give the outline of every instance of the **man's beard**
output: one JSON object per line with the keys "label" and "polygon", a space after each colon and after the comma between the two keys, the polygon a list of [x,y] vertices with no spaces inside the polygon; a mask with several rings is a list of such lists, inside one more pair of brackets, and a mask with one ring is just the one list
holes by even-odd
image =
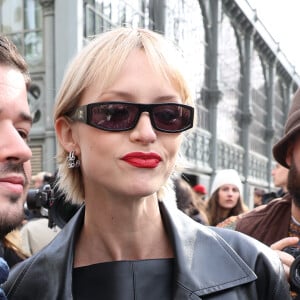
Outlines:
{"label": "man's beard", "polygon": [[293,201],[296,206],[300,208],[300,173],[297,168],[293,157],[292,159],[288,176],[287,188],[290,194],[293,198]]}
{"label": "man's beard", "polygon": [[17,228],[21,224],[24,219],[24,213],[22,209],[18,211],[18,214],[14,214],[14,216],[9,218],[9,217],[4,216],[0,216],[0,240],[2,240],[8,233]]}
{"label": "man's beard", "polygon": [[[2,204],[0,199],[0,239],[2,239],[6,234],[15,229],[21,224],[24,219],[24,199],[21,198],[25,195],[19,195],[12,194],[1,196],[8,198],[9,202],[9,208],[6,207],[6,205]],[[25,179],[24,187],[28,186],[29,182],[24,169],[23,163],[17,163],[19,164],[9,162],[8,163],[0,165],[0,173],[4,176],[12,172],[18,173],[23,175]]]}

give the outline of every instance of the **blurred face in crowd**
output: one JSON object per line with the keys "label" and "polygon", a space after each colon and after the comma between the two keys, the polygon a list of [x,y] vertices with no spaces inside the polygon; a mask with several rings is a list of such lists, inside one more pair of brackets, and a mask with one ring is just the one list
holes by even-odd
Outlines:
{"label": "blurred face in crowd", "polygon": [[38,178],[34,180],[34,188],[36,188],[37,189],[42,187],[44,182],[43,179],[39,178]]}
{"label": "blurred face in crowd", "polygon": [[283,166],[277,163],[275,167],[272,171],[272,175],[274,184],[276,187],[286,187],[287,183],[288,174],[289,170]]}
{"label": "blurred face in crowd", "polygon": [[261,205],[262,205],[262,196],[260,195],[254,194],[254,205],[255,207]]}
{"label": "blurred face in crowd", "polygon": [[223,208],[224,209],[230,209],[234,208],[237,204],[240,194],[239,189],[234,185],[230,184],[226,184],[221,186],[218,191],[219,206]]}
{"label": "blurred face in crowd", "polygon": [[20,224],[24,217],[23,212],[24,203],[26,198],[29,181],[28,179],[31,178],[31,172],[30,159],[32,155],[31,151],[27,143],[28,136],[32,123],[29,107],[27,100],[27,93],[24,76],[17,70],[7,66],[0,65],[0,237],[2,237],[7,233]]}

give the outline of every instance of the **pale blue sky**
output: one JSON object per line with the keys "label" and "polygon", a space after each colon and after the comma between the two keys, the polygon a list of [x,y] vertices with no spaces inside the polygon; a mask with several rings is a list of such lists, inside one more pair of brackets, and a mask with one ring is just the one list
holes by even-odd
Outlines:
{"label": "pale blue sky", "polygon": [[276,42],[279,42],[280,48],[292,64],[296,66],[297,73],[300,74],[300,0],[247,0],[250,5],[257,10],[257,15],[274,38]]}

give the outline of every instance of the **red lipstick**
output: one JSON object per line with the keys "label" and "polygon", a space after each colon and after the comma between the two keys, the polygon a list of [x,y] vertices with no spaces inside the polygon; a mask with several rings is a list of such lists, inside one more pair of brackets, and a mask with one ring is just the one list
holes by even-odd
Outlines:
{"label": "red lipstick", "polygon": [[154,153],[134,152],[130,153],[129,153],[122,157],[121,159],[129,164],[138,168],[156,168],[162,159],[161,158],[158,154]]}

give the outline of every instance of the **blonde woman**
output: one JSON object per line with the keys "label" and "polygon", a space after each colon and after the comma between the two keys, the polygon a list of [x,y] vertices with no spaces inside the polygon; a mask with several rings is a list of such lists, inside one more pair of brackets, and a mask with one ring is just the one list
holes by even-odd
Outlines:
{"label": "blonde woman", "polygon": [[44,249],[14,269],[5,287],[9,299],[81,299],[143,300],[164,299],[208,299],[213,300],[252,299],[287,299],[288,291],[280,261],[273,252],[261,244],[236,232],[219,229],[218,233],[194,221],[177,209],[175,205],[163,200],[163,190],[174,169],[184,133],[193,126],[193,105],[186,81],[178,64],[180,57],[161,35],[145,29],[118,28],[103,34],[90,43],[74,60],[66,74],[57,98],[54,118],[59,147],[58,157],[59,167],[59,186],[72,202],[83,205],[52,242]]}

